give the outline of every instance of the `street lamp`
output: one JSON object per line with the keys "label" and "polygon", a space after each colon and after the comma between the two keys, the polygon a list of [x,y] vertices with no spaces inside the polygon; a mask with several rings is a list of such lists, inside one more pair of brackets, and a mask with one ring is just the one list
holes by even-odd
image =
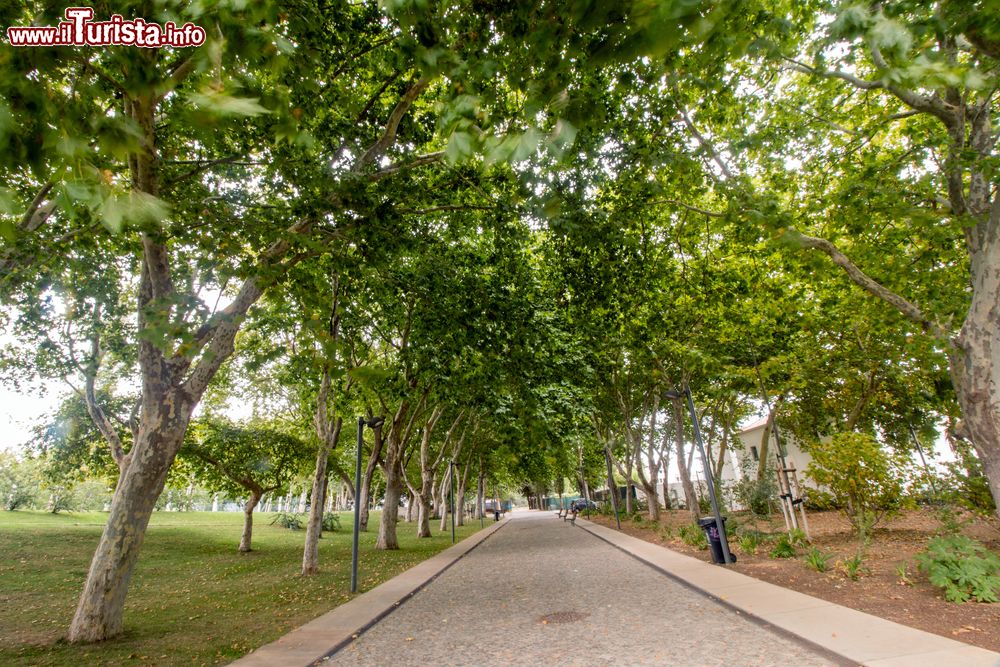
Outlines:
{"label": "street lamp", "polygon": [[369,420],[359,416],[357,424],[357,446],[355,478],[354,524],[352,548],[351,594],[357,592],[358,576],[360,519],[360,498],[362,467],[363,432],[366,425],[373,430],[380,427],[384,422],[384,417],[375,417]]}
{"label": "street lamp", "polygon": [[701,436],[699,424],[691,392],[689,387],[685,382],[682,393],[675,390],[668,391],[664,394],[666,398],[675,400],[686,396],[688,408],[696,443],[702,462],[714,516],[723,554],[723,561],[727,564],[732,561],[724,525],[718,503],[712,471],[706,456]]}
{"label": "street lamp", "polygon": [[619,513],[617,487],[614,483],[612,468],[611,458],[609,450],[605,446],[605,453],[609,493],[615,513],[616,523],[618,530],[621,529]]}
{"label": "street lamp", "polygon": [[456,462],[453,460],[449,462],[450,469],[449,473],[450,477],[450,487],[451,503],[450,501],[452,541],[454,545],[456,539],[455,534],[455,509],[456,505],[455,490],[455,479],[454,475]]}

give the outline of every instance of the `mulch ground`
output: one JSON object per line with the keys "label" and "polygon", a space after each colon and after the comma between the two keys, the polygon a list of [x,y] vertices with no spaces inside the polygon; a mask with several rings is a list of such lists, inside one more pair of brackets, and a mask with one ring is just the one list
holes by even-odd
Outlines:
{"label": "mulch ground", "polygon": [[[988,604],[972,602],[957,604],[946,601],[940,589],[932,586],[917,568],[914,557],[940,529],[941,523],[930,509],[908,510],[877,528],[864,557],[865,574],[857,581],[850,580],[837,565],[838,561],[852,557],[857,553],[857,543],[845,518],[838,512],[809,513],[808,519],[814,546],[833,555],[828,572],[820,573],[810,569],[802,559],[805,549],[799,548],[799,558],[771,559],[768,554],[772,545],[762,544],[755,555],[743,554],[733,541],[731,546],[739,561],[730,568],[746,575],[906,625],[995,651],[1000,651],[1000,603]],[[665,539],[663,530],[647,523],[639,524],[623,519],[622,530],[628,534],[697,558],[711,560],[709,553],[683,543],[677,536],[677,527],[691,523],[691,515],[684,511],[661,512],[660,524],[673,528],[674,538]],[[994,552],[1000,552],[1000,523],[997,519],[966,516],[968,522],[962,532],[981,541]],[[732,516],[741,525],[776,534],[785,530],[781,515],[768,520],[752,520],[735,512]],[[614,517],[593,515],[590,520],[614,528]],[[900,564],[907,564],[906,581],[897,572]]]}

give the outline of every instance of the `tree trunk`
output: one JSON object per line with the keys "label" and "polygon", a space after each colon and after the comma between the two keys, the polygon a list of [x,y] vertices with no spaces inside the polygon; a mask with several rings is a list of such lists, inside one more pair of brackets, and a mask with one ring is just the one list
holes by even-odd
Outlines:
{"label": "tree trunk", "polygon": [[121,479],[111,505],[108,520],[91,562],[87,578],[67,637],[70,642],[98,642],[122,633],[124,605],[131,578],[151,515],[163,490],[169,469],[182,443],[193,405],[171,394],[158,405],[146,405],[136,441],[130,454],[131,462]]}
{"label": "tree trunk", "polygon": [[692,482],[686,460],[684,445],[683,422],[683,410],[679,399],[673,399],[673,405],[675,432],[675,447],[678,470],[685,496],[687,508],[692,517],[693,521],[697,521],[700,515],[698,499],[694,486]]}
{"label": "tree trunk", "polygon": [[453,470],[451,465],[447,465],[447,473],[443,476],[442,483],[439,488],[440,506],[440,515],[439,532],[445,532],[448,528],[448,516],[452,509],[451,503],[449,498],[452,482],[452,478]]}
{"label": "tree trunk", "polygon": [[[434,429],[444,410],[444,405],[438,404],[433,409],[423,428],[420,445],[419,459],[421,476],[421,484],[418,496],[418,517],[417,538],[431,537],[430,524],[432,496],[435,490],[434,482],[437,468],[440,462],[441,457],[437,456],[433,462],[431,458],[431,441]],[[445,446],[442,444],[442,453]]]}
{"label": "tree trunk", "polygon": [[359,516],[360,530],[367,533],[369,517],[369,497],[372,481],[382,453],[383,445],[382,429],[381,427],[374,430],[374,445],[373,450],[365,467],[362,479],[361,488],[356,499],[357,506],[359,509]]}
{"label": "tree trunk", "polygon": [[254,510],[259,502],[262,494],[259,488],[251,491],[248,499],[244,506],[244,526],[239,547],[239,551],[243,553],[249,553],[252,549],[253,515]]}
{"label": "tree trunk", "polygon": [[423,538],[431,537],[430,525],[431,505],[431,497],[433,493],[433,479],[425,476],[422,480],[421,487],[417,495],[417,508],[418,512],[417,527],[417,538]]}
{"label": "tree trunk", "polygon": [[668,510],[672,510],[672,502],[670,496],[670,484],[668,475],[669,469],[669,452],[665,451],[661,459],[661,464],[663,472],[662,484],[663,500],[664,508]]}
{"label": "tree trunk", "polygon": [[996,513],[1000,517],[1000,308],[997,297],[1000,292],[1000,194],[994,198],[989,221],[981,237],[981,250],[971,254],[970,265],[973,289],[970,307],[950,355],[950,366],[958,401],[962,409],[961,433],[972,442],[980,459],[997,507]]}
{"label": "tree trunk", "polygon": [[768,465],[769,447],[775,419],[778,407],[782,399],[780,396],[775,405],[770,411],[763,431],[759,448],[757,480],[761,482],[770,469]]}
{"label": "tree trunk", "polygon": [[318,545],[322,530],[325,488],[326,484],[327,463],[331,449],[337,442],[343,423],[342,418],[336,417],[331,431],[324,430],[325,441],[318,449],[313,481],[309,515],[307,523],[302,565],[302,575],[318,574],[319,568]]}
{"label": "tree trunk", "polygon": [[[379,534],[377,538],[375,548],[381,550],[398,549],[397,528],[399,500],[403,484],[403,463],[405,459],[405,451],[411,435],[415,421],[423,409],[429,390],[425,390],[423,395],[411,412],[411,406],[407,399],[402,400],[392,420],[385,449],[383,465],[386,481],[385,501],[380,521]],[[381,429],[376,429],[376,443],[381,442]],[[417,383],[414,379],[410,385],[411,390],[416,389]]]}
{"label": "tree trunk", "polygon": [[643,469],[641,451],[641,433],[636,434],[635,453],[639,479],[648,502],[648,515],[651,520],[659,522],[660,510],[657,492],[659,473],[659,465],[656,459],[656,452],[655,443],[657,416],[659,409],[659,394],[655,393],[653,397],[649,428],[646,440],[646,462],[649,472],[648,478]]}
{"label": "tree trunk", "polygon": [[480,463],[480,470],[478,478],[477,491],[476,519],[484,518],[485,488],[485,471],[481,460]]}
{"label": "tree trunk", "polygon": [[408,495],[409,495],[406,508],[405,521],[409,523],[413,522],[413,515],[417,505],[417,498],[416,500],[417,493],[416,489],[407,482]]}
{"label": "tree trunk", "polygon": [[386,482],[385,499],[380,522],[379,532],[375,548],[382,550],[394,550],[399,548],[396,529],[398,517],[399,501],[402,488],[401,472],[398,458],[389,464],[385,472]]}
{"label": "tree trunk", "polygon": [[464,526],[465,510],[464,501],[468,479],[468,474],[471,467],[471,458],[464,467],[462,476],[458,479],[458,488],[455,505],[456,509],[456,518],[458,526]]}

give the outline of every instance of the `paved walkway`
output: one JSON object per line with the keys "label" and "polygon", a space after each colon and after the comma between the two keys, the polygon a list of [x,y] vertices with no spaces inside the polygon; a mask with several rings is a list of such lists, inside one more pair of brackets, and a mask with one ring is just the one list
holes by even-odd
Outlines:
{"label": "paved walkway", "polygon": [[845,663],[752,620],[684,586],[588,532],[545,513],[515,513],[506,525],[375,625],[323,663],[343,665],[580,665],[631,664],[729,666],[786,665],[797,667]]}

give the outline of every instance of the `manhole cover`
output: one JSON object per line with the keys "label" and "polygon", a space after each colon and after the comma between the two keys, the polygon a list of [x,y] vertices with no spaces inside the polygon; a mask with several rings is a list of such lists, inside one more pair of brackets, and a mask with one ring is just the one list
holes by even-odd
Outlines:
{"label": "manhole cover", "polygon": [[538,621],[544,624],[567,623],[579,622],[591,614],[574,611],[558,611],[539,617]]}

